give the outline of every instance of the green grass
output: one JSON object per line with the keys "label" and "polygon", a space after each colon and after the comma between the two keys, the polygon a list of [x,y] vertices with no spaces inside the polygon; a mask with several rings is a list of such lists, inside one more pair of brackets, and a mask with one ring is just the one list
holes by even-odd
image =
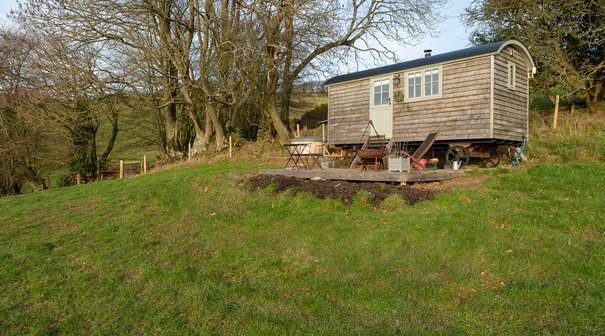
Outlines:
{"label": "green grass", "polygon": [[559,115],[557,128],[552,130],[552,114],[541,114],[536,111],[530,112],[530,134],[527,153],[531,159],[541,162],[581,162],[590,163],[605,162],[605,113],[589,113],[578,108],[574,114],[562,110]]}
{"label": "green grass", "polygon": [[497,174],[478,190],[456,190],[410,207],[390,197],[383,208],[369,207],[366,195],[359,195],[350,207],[334,200],[319,200],[309,196],[271,195],[267,190],[249,194],[237,183],[240,178],[259,169],[259,161],[174,169],[121,181],[108,181],[0,199],[0,334],[176,334],[330,335],[461,334],[597,334],[605,330],[605,243],[605,164],[544,164]]}

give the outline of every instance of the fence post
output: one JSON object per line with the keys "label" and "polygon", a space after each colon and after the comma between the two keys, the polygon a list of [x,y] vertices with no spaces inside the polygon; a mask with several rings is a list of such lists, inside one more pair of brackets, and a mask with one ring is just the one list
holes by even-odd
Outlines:
{"label": "fence post", "polygon": [[556,98],[555,103],[555,107],[553,119],[553,123],[552,127],[554,131],[555,128],[556,130],[558,117],[559,101],[559,95],[557,95]]}
{"label": "fence post", "polygon": [[143,173],[146,174],[147,172],[147,160],[146,153],[143,157]]}
{"label": "fence post", "polygon": [[229,157],[232,158],[232,136],[229,136]]}
{"label": "fence post", "polygon": [[297,133],[297,137],[300,137],[300,124],[298,124],[296,125]]}
{"label": "fence post", "polygon": [[122,160],[120,160],[120,169],[119,178],[122,179],[124,178],[124,161]]}
{"label": "fence post", "polygon": [[76,176],[76,181],[77,185],[80,185],[81,183],[81,175],[79,171]]}
{"label": "fence post", "polygon": [[326,142],[325,131],[325,123],[323,123],[321,124],[322,130],[322,142]]}

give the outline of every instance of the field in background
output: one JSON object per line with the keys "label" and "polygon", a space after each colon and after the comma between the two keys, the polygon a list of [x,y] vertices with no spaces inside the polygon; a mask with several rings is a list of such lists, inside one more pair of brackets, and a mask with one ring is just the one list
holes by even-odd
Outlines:
{"label": "field in background", "polygon": [[319,93],[314,93],[312,94],[295,94],[292,98],[293,102],[291,108],[291,119],[297,119],[301,118],[304,113],[309,111],[323,104],[328,104],[328,99],[327,94]]}
{"label": "field in background", "polygon": [[[119,132],[115,142],[115,146],[110,155],[110,161],[112,165],[117,165],[120,159],[129,161],[138,160],[142,160],[143,155],[147,155],[150,166],[154,166],[159,152],[159,148],[156,131],[153,126],[155,117],[152,111],[142,109],[137,111],[136,108],[132,111],[127,110],[120,115],[119,126]],[[100,155],[104,150],[111,133],[111,127],[108,120],[102,119],[100,125],[98,132],[98,154]]]}

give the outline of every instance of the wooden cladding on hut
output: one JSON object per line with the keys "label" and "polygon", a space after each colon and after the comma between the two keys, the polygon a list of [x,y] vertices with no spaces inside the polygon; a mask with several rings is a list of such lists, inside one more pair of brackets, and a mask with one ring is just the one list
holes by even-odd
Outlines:
{"label": "wooden cladding on hut", "polygon": [[[520,141],[528,132],[528,113],[529,79],[536,71],[534,63],[527,49],[519,41],[507,40],[387,66],[335,77],[324,83],[328,88],[328,143],[336,145],[359,144],[368,121],[372,120],[378,132],[397,142],[421,142],[429,132],[440,131],[440,141]],[[389,90],[387,99],[384,90]]]}

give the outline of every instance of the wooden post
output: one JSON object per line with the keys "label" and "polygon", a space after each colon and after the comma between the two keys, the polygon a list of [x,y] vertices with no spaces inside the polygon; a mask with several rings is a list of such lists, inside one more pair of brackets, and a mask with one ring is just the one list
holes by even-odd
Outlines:
{"label": "wooden post", "polygon": [[570,115],[573,115],[575,110],[575,105],[576,104],[572,103],[570,111]]}
{"label": "wooden post", "polygon": [[325,123],[322,123],[322,142],[326,142],[325,133]]}
{"label": "wooden post", "polygon": [[143,173],[146,174],[147,172],[147,160],[146,153],[143,157]]}
{"label": "wooden post", "polygon": [[297,130],[296,134],[297,132],[297,137],[300,137],[300,126],[298,123],[296,126]]}
{"label": "wooden post", "polygon": [[232,136],[229,136],[229,157],[232,158]]}
{"label": "wooden post", "polygon": [[120,160],[120,167],[119,178],[122,179],[124,178],[124,161],[122,160]]}
{"label": "wooden post", "polygon": [[81,183],[81,175],[79,171],[76,176],[76,181],[77,185],[80,185]]}
{"label": "wooden post", "polygon": [[558,94],[556,97],[555,103],[555,107],[553,119],[553,124],[552,126],[553,130],[556,129],[557,125],[558,115],[559,104],[559,100],[560,98]]}
{"label": "wooden post", "polygon": [[192,143],[188,142],[188,160],[191,160],[191,144]]}

